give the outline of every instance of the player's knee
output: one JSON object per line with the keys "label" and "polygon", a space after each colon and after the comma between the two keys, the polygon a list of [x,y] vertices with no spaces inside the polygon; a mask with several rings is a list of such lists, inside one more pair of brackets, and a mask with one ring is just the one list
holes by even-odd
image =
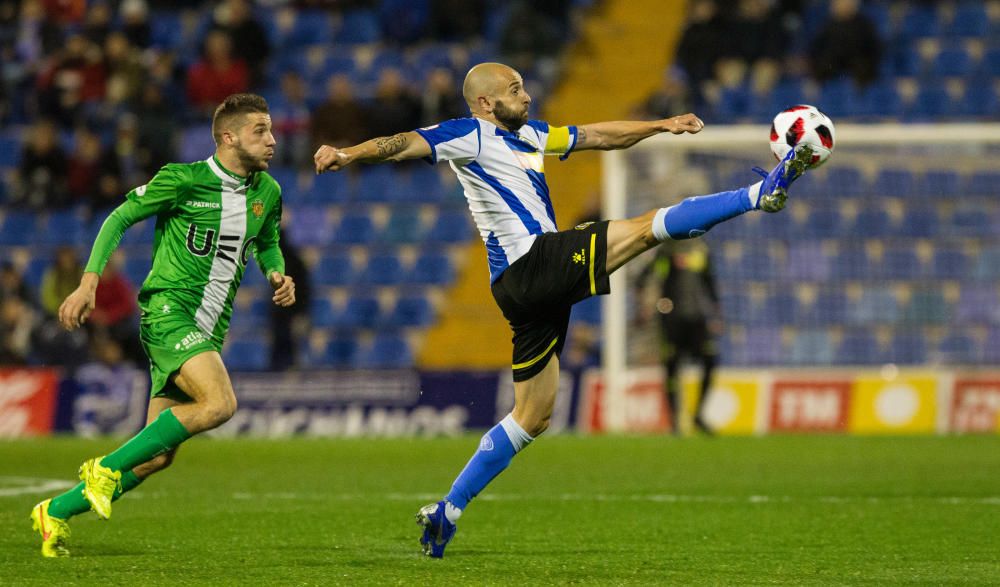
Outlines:
{"label": "player's knee", "polygon": [[230,393],[226,394],[220,394],[219,398],[207,403],[204,410],[207,419],[212,427],[218,426],[230,420],[237,410],[237,401],[234,394]]}
{"label": "player's knee", "polygon": [[537,437],[543,433],[549,428],[551,420],[551,416],[546,416],[546,417],[537,419],[534,423],[525,430],[532,438]]}

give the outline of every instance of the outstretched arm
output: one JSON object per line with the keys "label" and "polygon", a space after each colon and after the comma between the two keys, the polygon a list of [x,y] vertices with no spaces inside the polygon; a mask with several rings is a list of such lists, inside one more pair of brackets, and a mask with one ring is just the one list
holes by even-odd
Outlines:
{"label": "outstretched arm", "polygon": [[378,163],[389,161],[398,161],[423,158],[431,155],[431,148],[427,141],[416,132],[411,131],[393,135],[388,137],[378,137],[348,148],[340,149],[326,145],[321,146],[314,155],[316,174],[325,171],[337,171],[353,162]]}
{"label": "outstretched arm", "polygon": [[693,134],[698,132],[704,127],[704,123],[695,115],[691,113],[654,121],[623,121],[603,122],[577,126],[577,140],[574,150],[612,150],[628,148],[640,141],[657,134],[668,132],[675,134],[689,133]]}

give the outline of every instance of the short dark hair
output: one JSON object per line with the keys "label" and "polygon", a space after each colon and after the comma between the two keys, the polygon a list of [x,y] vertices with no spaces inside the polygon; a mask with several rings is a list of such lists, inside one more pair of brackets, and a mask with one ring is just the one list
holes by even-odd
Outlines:
{"label": "short dark hair", "polygon": [[238,117],[252,113],[269,113],[267,102],[262,96],[250,93],[241,93],[228,96],[215,110],[212,122],[212,131],[216,144],[220,144],[222,131],[224,127]]}

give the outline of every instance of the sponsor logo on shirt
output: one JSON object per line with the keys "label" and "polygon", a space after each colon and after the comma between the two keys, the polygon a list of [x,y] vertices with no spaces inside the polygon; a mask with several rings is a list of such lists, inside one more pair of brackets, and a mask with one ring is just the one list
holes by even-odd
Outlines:
{"label": "sponsor logo on shirt", "polygon": [[197,201],[189,200],[184,203],[188,206],[198,208],[203,208],[220,209],[222,204],[216,202]]}

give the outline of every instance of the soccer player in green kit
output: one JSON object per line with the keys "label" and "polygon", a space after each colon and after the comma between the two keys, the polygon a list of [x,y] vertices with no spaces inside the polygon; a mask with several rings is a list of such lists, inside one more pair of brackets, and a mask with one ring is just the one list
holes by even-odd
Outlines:
{"label": "soccer player in green kit", "polygon": [[280,186],[266,172],[275,147],[266,100],[254,94],[237,94],[227,97],[214,113],[212,130],[217,146],[216,154],[201,162],[165,165],[150,182],[129,192],[126,201],[111,213],[98,235],[79,287],[61,305],[58,318],[66,329],[80,328],[94,308],[96,287],[105,266],[128,226],[156,215],[152,268],[139,293],[141,341],[150,361],[152,385],[146,428],[112,453],[85,461],[78,472],[81,483],[61,495],[36,505],[30,517],[42,537],[42,555],[48,557],[68,556],[69,518],[92,508],[102,520],[111,517],[111,502],[172,462],[179,445],[195,434],[218,427],[232,417],[238,404],[220,352],[232,313],[232,304],[251,252],[274,290],[273,303],[287,307],[295,302],[294,281],[284,273],[284,260],[278,246],[281,209]]}

